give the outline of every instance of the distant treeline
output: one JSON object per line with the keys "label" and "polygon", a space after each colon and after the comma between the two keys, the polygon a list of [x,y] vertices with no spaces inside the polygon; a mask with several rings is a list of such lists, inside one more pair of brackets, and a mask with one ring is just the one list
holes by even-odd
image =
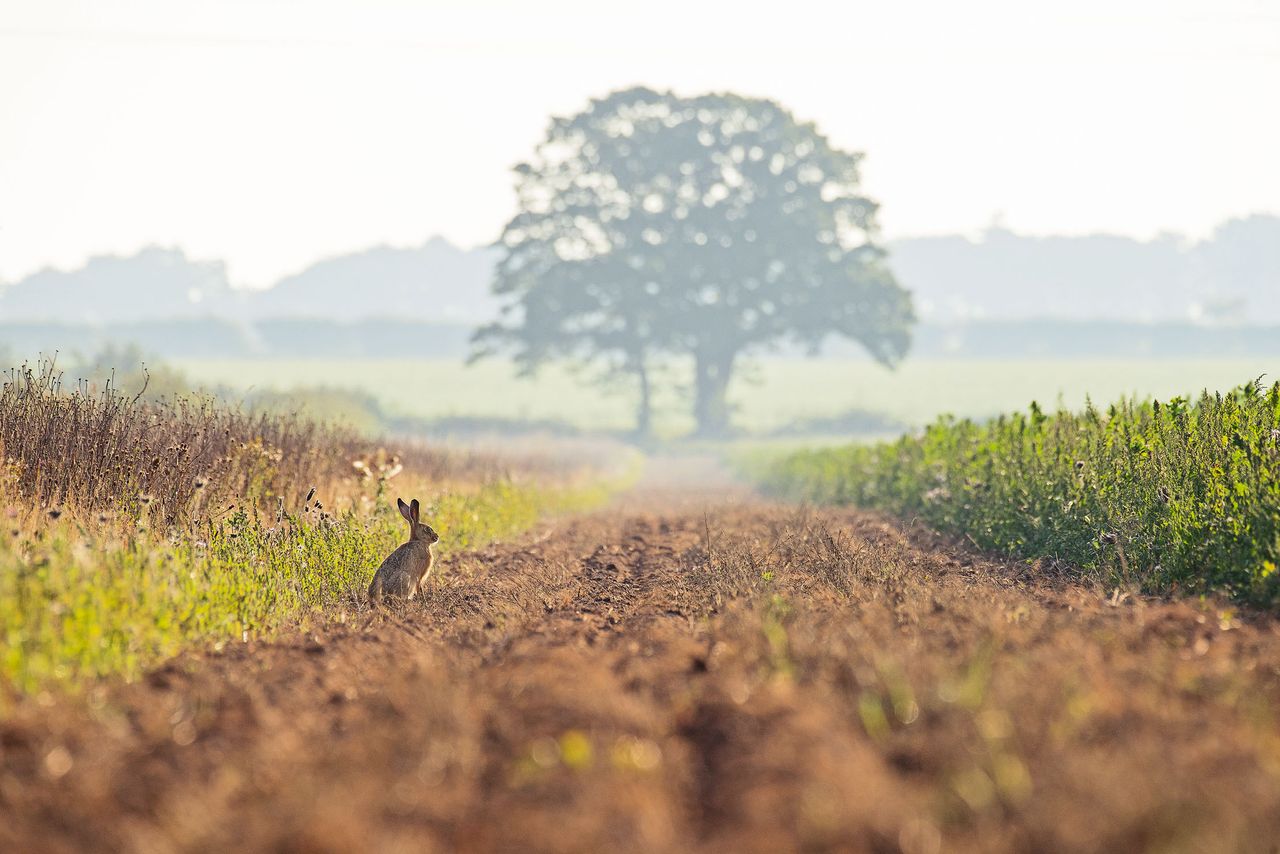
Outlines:
{"label": "distant treeline", "polygon": [[[1258,214],[1224,221],[1202,241],[1167,234],[1148,241],[1111,234],[1035,236],[994,227],[977,236],[951,235],[905,238],[888,242],[889,264],[899,282],[912,293],[920,318],[938,324],[985,318],[1005,321],[1046,316],[1082,322],[1099,317],[1154,322],[1280,323],[1280,215]],[[193,259],[179,248],[147,247],[131,255],[97,255],[75,270],[46,269],[0,287],[0,323],[54,322],[115,323],[213,316],[243,322],[300,317],[346,323],[399,312],[438,323],[483,324],[496,318],[499,303],[491,292],[496,254],[491,248],[461,249],[436,236],[415,247],[380,246],[324,259],[262,291],[232,287],[226,265],[222,261]]]}
{"label": "distant treeline", "polygon": [[461,358],[466,354],[471,328],[466,326],[395,320],[371,320],[346,323],[320,320],[270,320],[249,324],[213,318],[104,324],[100,325],[43,323],[25,324],[0,324],[0,347],[17,357],[53,352],[89,354],[114,345],[132,345],[149,355],[171,358],[231,358],[254,357],[281,358],[386,358],[408,356],[423,358]]}
{"label": "distant treeline", "polygon": [[[471,326],[386,319],[345,322],[306,319],[258,321],[252,324],[213,318],[92,325],[67,323],[0,323],[0,350],[18,358],[53,352],[88,355],[109,346],[134,345],[146,354],[167,358],[383,358],[462,359],[467,355]],[[1280,326],[1213,326],[1179,322],[1153,323],[1047,320],[974,321],[962,324],[922,324],[915,328],[911,358],[1196,358],[1268,356],[1280,354]],[[866,358],[853,344],[832,343],[823,354],[840,358]],[[801,350],[776,355],[801,356]]]}

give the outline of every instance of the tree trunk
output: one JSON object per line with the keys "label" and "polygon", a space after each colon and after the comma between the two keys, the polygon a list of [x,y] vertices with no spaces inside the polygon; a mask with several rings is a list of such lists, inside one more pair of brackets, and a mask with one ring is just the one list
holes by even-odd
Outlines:
{"label": "tree trunk", "polygon": [[639,398],[637,406],[635,435],[637,439],[644,440],[650,438],[652,426],[652,411],[650,379],[645,359],[641,357],[636,363],[635,372],[637,376],[639,391]]}
{"label": "tree trunk", "polygon": [[697,426],[696,435],[710,438],[723,436],[729,428],[729,411],[726,395],[736,353],[710,353],[698,352],[695,356],[695,389],[694,414]]}

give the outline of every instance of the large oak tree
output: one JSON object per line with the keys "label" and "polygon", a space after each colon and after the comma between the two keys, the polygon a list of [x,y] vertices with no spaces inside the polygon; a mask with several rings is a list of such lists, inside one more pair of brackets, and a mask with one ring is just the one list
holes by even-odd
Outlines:
{"label": "large oak tree", "polygon": [[638,430],[647,433],[650,416],[650,373],[655,357],[691,356],[694,367],[694,414],[700,435],[716,435],[728,428],[727,386],[741,357],[790,340],[815,351],[829,335],[855,339],[878,361],[892,366],[906,354],[914,318],[909,294],[896,283],[875,240],[875,204],[859,191],[859,154],[838,150],[810,124],[799,122],[776,102],[721,93],[688,98],[637,87],[595,100],[579,115],[555,119],[531,161],[516,167],[519,210],[503,231],[494,291],[509,299],[499,320],[475,333],[476,356],[508,349],[526,373],[553,359],[581,360],[636,379],[639,387]]}

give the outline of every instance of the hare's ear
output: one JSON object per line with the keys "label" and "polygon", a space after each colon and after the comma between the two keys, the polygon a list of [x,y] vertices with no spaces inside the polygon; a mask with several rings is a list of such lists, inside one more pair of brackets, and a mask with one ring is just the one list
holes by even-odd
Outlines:
{"label": "hare's ear", "polygon": [[397,505],[400,513],[411,524],[415,522],[414,514],[413,516],[410,505],[406,504],[403,500],[398,498],[397,501]]}
{"label": "hare's ear", "polygon": [[420,517],[420,505],[418,499],[412,499],[410,507],[411,517],[411,521],[415,524],[419,523]]}

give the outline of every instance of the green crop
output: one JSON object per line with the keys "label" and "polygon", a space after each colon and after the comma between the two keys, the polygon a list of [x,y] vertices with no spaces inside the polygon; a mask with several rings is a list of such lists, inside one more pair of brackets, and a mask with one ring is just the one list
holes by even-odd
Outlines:
{"label": "green crop", "polygon": [[794,499],[874,508],[922,521],[939,530],[963,535],[982,548],[1025,557],[1055,559],[1086,575],[1113,582],[1138,584],[1149,591],[1220,592],[1242,600],[1274,605],[1280,591],[1280,382],[1267,389],[1253,382],[1225,394],[1202,394],[1198,401],[1176,398],[1166,403],[1124,400],[1101,411],[1090,404],[1082,411],[1047,414],[1033,402],[1029,410],[982,423],[945,416],[919,434],[882,444],[806,451],[750,462],[746,468],[769,492]]}

